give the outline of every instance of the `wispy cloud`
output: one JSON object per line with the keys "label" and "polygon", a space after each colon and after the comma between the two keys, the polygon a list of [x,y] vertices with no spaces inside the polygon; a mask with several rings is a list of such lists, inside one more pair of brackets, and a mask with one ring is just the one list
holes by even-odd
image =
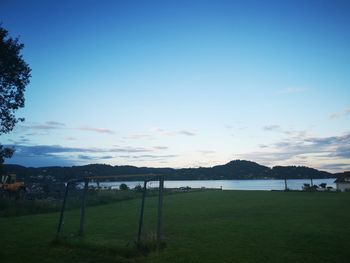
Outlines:
{"label": "wispy cloud", "polygon": [[180,134],[188,136],[195,136],[196,134],[192,132],[186,130],[182,130],[177,132],[179,133],[177,134]]}
{"label": "wispy cloud", "polygon": [[112,159],[116,157],[109,155],[99,156],[83,155],[77,155],[78,159],[83,160],[91,161],[102,160]]}
{"label": "wispy cloud", "polygon": [[53,121],[48,121],[44,123],[32,123],[24,125],[19,125],[19,129],[23,131],[23,130],[27,130],[34,131],[34,132],[30,134],[35,135],[37,135],[36,131],[43,131],[60,130],[64,129],[69,130],[76,130],[92,132],[110,134],[114,134],[116,133],[112,130],[105,128],[87,126],[75,127],[77,128],[67,127],[65,123]]}
{"label": "wispy cloud", "polygon": [[163,136],[172,136],[181,135],[190,136],[194,136],[197,134],[191,131],[185,130],[172,131],[160,128],[157,128],[153,130],[155,131],[155,132]]}
{"label": "wispy cloud", "polygon": [[270,146],[263,144],[259,144],[259,147],[262,148],[268,148]]}
{"label": "wispy cloud", "polygon": [[116,146],[115,148],[109,149],[106,151],[109,152],[128,153],[133,153],[148,152],[152,152],[155,150],[152,148],[134,147],[120,147]]}
{"label": "wispy cloud", "polygon": [[280,128],[280,126],[278,125],[265,125],[267,126],[263,126],[262,129],[266,131],[270,131],[279,130]]}
{"label": "wispy cloud", "polygon": [[342,111],[334,113],[329,116],[330,119],[337,119],[345,116],[350,114],[350,107]]}
{"label": "wispy cloud", "polygon": [[166,146],[154,146],[153,148],[156,150],[166,150],[169,148]]}
{"label": "wispy cloud", "polygon": [[12,144],[27,144],[31,142],[31,140],[24,136],[20,136],[19,139],[16,140],[12,139],[8,139],[8,143],[9,142]]}
{"label": "wispy cloud", "polygon": [[24,125],[22,125],[18,126],[22,129],[27,130],[49,130],[62,129],[64,128],[64,124],[61,125],[60,123],[58,126],[58,124],[51,122],[45,122],[47,123],[42,123],[40,124],[36,123]]}
{"label": "wispy cloud", "polygon": [[130,158],[139,159],[156,159],[173,158],[179,156],[174,154],[164,155],[157,155],[147,154],[143,154],[145,155],[140,155],[130,156]]}
{"label": "wispy cloud", "polygon": [[100,133],[111,134],[115,134],[115,132],[109,129],[103,128],[98,128],[86,126],[81,127],[75,128],[76,130],[87,131]]}
{"label": "wispy cloud", "polygon": [[106,151],[102,149],[92,148],[82,148],[68,147],[57,145],[36,145],[32,146],[24,145],[12,145],[10,146],[15,147],[16,151],[15,154],[18,155],[30,157],[41,156],[56,154],[65,153],[89,153],[104,152]]}
{"label": "wispy cloud", "polygon": [[46,123],[47,125],[56,126],[60,127],[65,126],[65,123],[54,121],[47,121]]}
{"label": "wispy cloud", "polygon": [[27,145],[6,145],[10,147],[15,147],[17,155],[24,155],[29,157],[32,156],[42,156],[55,154],[70,153],[92,153],[96,154],[107,153],[140,153],[153,152],[156,150],[153,148],[131,147],[120,147],[116,146],[112,148],[97,148],[93,147],[89,148],[77,147],[69,147],[57,145],[35,145],[31,146]]}
{"label": "wispy cloud", "polygon": [[130,135],[124,138],[127,139],[132,139],[136,140],[143,139],[152,139],[153,137],[151,135],[147,134],[134,134]]}

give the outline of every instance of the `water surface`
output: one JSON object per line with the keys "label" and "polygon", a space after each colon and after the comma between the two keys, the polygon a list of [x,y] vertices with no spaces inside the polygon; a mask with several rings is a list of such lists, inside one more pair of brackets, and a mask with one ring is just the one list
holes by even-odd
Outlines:
{"label": "water surface", "polygon": [[[176,181],[165,181],[164,184],[165,188],[177,188],[181,187],[202,188],[213,188],[227,190],[263,190],[267,191],[272,190],[284,190],[285,186],[284,180],[178,180]],[[128,187],[133,188],[138,185],[143,185],[143,181],[126,181],[122,182],[101,182],[100,186],[114,189],[118,189],[121,183],[125,183]],[[287,181],[287,187],[292,190],[302,190],[303,184],[311,184],[311,181],[308,179],[291,179]],[[334,182],[336,178],[330,178],[326,179],[313,179],[313,184],[320,185],[318,184],[325,183],[334,188],[336,187]],[[158,182],[149,182],[147,187],[158,187]],[[92,185],[96,185],[96,183],[89,183]]]}

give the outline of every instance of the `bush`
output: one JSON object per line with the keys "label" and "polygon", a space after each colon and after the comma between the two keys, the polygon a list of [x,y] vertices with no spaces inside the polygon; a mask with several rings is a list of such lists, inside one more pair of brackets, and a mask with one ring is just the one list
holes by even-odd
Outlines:
{"label": "bush", "polygon": [[122,183],[119,187],[120,190],[127,190],[130,188],[124,183]]}
{"label": "bush", "polygon": [[142,192],[143,190],[142,186],[139,184],[135,186],[134,189],[136,192]]}

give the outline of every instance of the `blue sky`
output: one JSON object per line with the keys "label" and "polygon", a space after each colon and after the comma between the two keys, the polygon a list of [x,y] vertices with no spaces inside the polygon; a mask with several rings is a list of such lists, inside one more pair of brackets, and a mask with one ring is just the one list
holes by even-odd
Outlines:
{"label": "blue sky", "polygon": [[25,45],[23,56],[32,68],[32,78],[26,92],[26,107],[17,113],[27,119],[10,134],[1,136],[1,144],[17,146],[16,154],[6,163],[16,163],[28,166],[73,165],[92,163],[162,167],[187,167],[210,166],[227,162],[233,159],[247,159],[267,165],[305,165],[329,171],[341,171],[350,169],[350,11],[350,1],[102,1],[34,1],[0,0],[0,20],[12,36],[18,36]]}

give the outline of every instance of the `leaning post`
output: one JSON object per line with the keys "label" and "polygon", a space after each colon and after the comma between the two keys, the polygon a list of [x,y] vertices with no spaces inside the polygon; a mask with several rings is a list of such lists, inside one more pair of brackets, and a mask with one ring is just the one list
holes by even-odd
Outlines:
{"label": "leaning post", "polygon": [[88,179],[85,179],[84,183],[84,187],[82,195],[81,212],[80,223],[80,227],[79,234],[81,237],[84,233],[85,217],[85,215],[86,199],[86,195],[88,188]]}
{"label": "leaning post", "polygon": [[68,194],[70,183],[71,182],[67,182],[67,183],[66,187],[63,201],[61,209],[59,221],[57,231],[56,238],[58,238],[61,231],[62,226],[63,222],[65,209],[66,205],[66,202]]}
{"label": "leaning post", "polygon": [[144,180],[143,193],[142,198],[141,209],[139,221],[139,225],[138,234],[137,243],[139,244],[141,240],[141,236],[143,224],[143,220],[144,208],[146,193],[147,179],[145,182]]}

